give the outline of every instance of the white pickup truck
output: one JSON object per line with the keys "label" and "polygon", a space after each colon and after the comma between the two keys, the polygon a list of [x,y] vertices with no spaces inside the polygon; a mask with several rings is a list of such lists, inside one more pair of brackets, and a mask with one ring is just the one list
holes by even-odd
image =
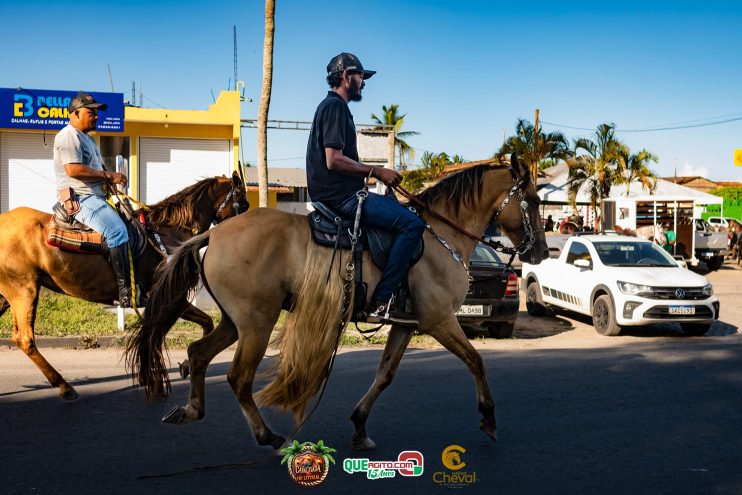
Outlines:
{"label": "white pickup truck", "polygon": [[678,322],[687,335],[704,335],[719,316],[719,301],[713,294],[713,288],[706,278],[679,266],[677,261],[654,243],[634,237],[605,234],[572,236],[567,242],[559,257],[545,260],[538,265],[523,263],[522,276],[526,290],[526,303],[529,314],[533,316],[543,316],[549,307],[566,309],[591,316],[597,333],[609,336],[619,335],[623,326],[637,326],[659,322]]}

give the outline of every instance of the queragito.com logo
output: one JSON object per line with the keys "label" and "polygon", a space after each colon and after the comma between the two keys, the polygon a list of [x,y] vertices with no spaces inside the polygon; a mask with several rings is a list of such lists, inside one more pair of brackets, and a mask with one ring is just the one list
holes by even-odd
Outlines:
{"label": "queragito.com logo", "polygon": [[375,461],[365,458],[346,458],[343,462],[343,468],[346,473],[351,474],[361,472],[365,472],[368,479],[373,479],[394,478],[398,472],[401,476],[412,477],[422,476],[424,470],[424,459],[423,454],[418,451],[403,451],[398,456],[397,461]]}

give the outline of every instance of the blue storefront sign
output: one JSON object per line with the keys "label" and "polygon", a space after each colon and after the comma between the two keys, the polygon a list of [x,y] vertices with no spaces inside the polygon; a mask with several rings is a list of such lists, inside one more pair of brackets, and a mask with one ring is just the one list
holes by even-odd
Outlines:
{"label": "blue storefront sign", "polygon": [[[70,101],[79,93],[76,91],[65,91],[16,88],[0,88],[0,128],[61,130],[68,122],[69,118],[68,108]],[[97,101],[109,105],[106,111],[100,111],[96,130],[104,132],[124,132],[124,114],[123,93],[110,93],[90,92]]]}

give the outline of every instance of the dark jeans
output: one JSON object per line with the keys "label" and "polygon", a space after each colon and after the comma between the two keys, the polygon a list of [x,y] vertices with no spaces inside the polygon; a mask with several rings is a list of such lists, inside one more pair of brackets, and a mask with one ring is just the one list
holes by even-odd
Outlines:
{"label": "dark jeans", "polygon": [[[397,233],[388,255],[388,260],[380,281],[373,293],[372,302],[380,301],[387,302],[398,287],[409,269],[413,251],[425,229],[425,222],[393,198],[373,193],[369,193],[363,204],[361,223],[372,227],[389,230]],[[354,192],[350,197],[338,204],[330,205],[342,216],[348,219],[355,219],[358,199]]]}

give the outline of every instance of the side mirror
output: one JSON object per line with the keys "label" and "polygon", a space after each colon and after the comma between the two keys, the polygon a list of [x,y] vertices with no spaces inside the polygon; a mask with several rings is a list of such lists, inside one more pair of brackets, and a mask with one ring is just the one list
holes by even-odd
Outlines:
{"label": "side mirror", "polygon": [[592,267],[592,263],[590,260],[584,259],[578,259],[574,261],[574,266],[581,268],[591,269]]}

